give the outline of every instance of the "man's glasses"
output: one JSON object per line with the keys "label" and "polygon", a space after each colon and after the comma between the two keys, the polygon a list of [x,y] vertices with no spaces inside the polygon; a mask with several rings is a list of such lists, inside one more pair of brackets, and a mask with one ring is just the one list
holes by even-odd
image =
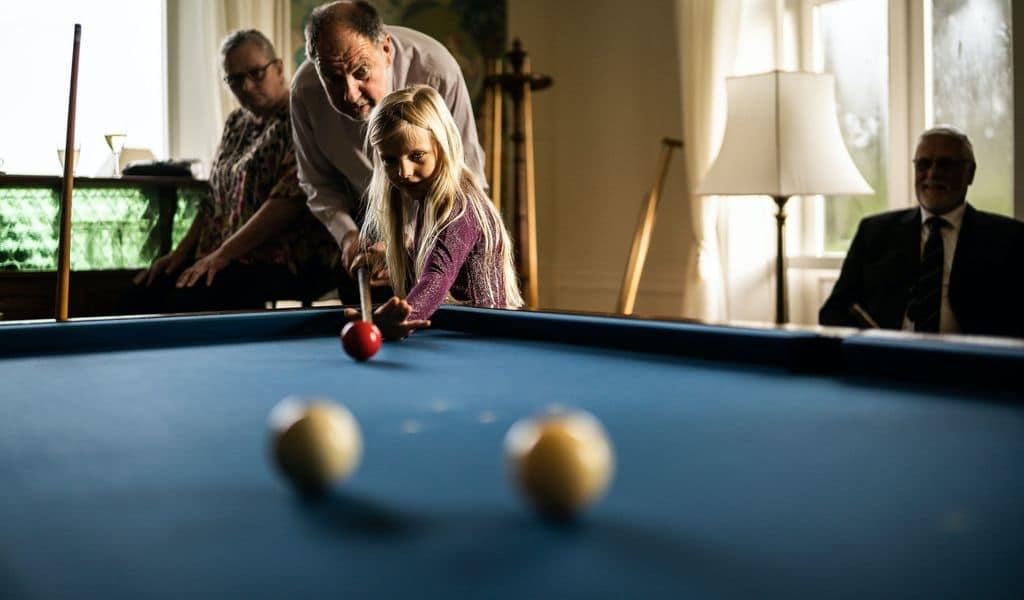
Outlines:
{"label": "man's glasses", "polygon": [[919,158],[912,161],[916,170],[921,172],[930,170],[933,166],[939,170],[949,170],[960,167],[969,162],[965,159],[944,157],[939,158]]}
{"label": "man's glasses", "polygon": [[265,65],[242,72],[229,74],[223,77],[224,82],[233,87],[237,87],[243,84],[247,78],[251,79],[255,82],[261,82],[265,77],[267,69],[272,65],[281,60],[279,59],[273,59]]}

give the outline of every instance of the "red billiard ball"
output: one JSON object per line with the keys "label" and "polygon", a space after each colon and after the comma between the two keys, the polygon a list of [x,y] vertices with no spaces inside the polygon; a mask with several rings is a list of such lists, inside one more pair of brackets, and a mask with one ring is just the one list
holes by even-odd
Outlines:
{"label": "red billiard ball", "polygon": [[346,323],[341,333],[341,341],[344,351],[357,361],[365,361],[377,353],[382,345],[382,337],[378,328],[370,322],[359,320]]}

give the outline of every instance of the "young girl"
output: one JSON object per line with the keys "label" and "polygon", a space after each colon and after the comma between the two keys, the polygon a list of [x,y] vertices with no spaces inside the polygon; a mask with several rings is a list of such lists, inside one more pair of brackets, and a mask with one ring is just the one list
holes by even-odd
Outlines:
{"label": "young girl", "polygon": [[[362,234],[367,243],[382,242],[390,283],[396,295],[376,310],[374,320],[386,339],[402,339],[414,330],[429,326],[429,318],[447,298],[474,306],[512,308],[523,305],[514,269],[510,239],[499,214],[464,161],[461,137],[453,118],[440,95],[432,87],[421,85],[398,90],[385,97],[369,118],[367,138],[373,149],[374,170],[368,190],[368,206]],[[372,250],[357,257],[351,264],[352,271],[368,264]],[[412,230],[412,245],[406,242],[406,230]]]}

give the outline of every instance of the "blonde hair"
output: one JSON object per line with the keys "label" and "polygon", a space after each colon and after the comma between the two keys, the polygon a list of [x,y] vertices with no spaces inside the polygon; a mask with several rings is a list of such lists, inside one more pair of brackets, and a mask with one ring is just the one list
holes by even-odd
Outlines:
{"label": "blonde hair", "polygon": [[[409,282],[419,280],[429,256],[443,231],[467,212],[476,220],[482,233],[487,307],[518,307],[523,304],[514,267],[511,241],[500,216],[473,173],[465,164],[461,136],[452,116],[437,91],[427,85],[417,85],[391,93],[374,109],[368,121],[367,142],[373,146],[373,173],[367,193],[367,210],[363,230],[364,237],[372,242],[383,241],[386,247],[385,255],[393,290],[400,298],[407,295]],[[437,155],[430,186],[425,196],[418,246],[406,252],[405,227],[415,219],[417,206],[390,183],[377,148],[381,142],[398,135],[407,135],[415,126],[430,133]],[[491,273],[500,273],[500,281],[492,281]]]}

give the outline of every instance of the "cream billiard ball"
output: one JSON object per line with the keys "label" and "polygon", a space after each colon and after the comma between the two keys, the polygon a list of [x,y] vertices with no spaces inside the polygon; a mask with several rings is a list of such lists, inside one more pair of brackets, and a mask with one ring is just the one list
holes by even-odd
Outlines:
{"label": "cream billiard ball", "polygon": [[359,465],[362,452],[362,436],[357,420],[344,406],[324,398],[303,399],[289,396],[281,401],[272,411],[268,419],[272,460],[283,476],[293,485],[304,493],[319,493],[349,477]]}
{"label": "cream billiard ball", "polygon": [[599,499],[605,492],[613,476],[615,468],[614,451],[606,433],[598,420],[591,414],[581,411],[569,411],[520,420],[513,425],[506,434],[504,448],[507,465],[518,488],[532,506],[543,515],[553,517],[570,517]]}

